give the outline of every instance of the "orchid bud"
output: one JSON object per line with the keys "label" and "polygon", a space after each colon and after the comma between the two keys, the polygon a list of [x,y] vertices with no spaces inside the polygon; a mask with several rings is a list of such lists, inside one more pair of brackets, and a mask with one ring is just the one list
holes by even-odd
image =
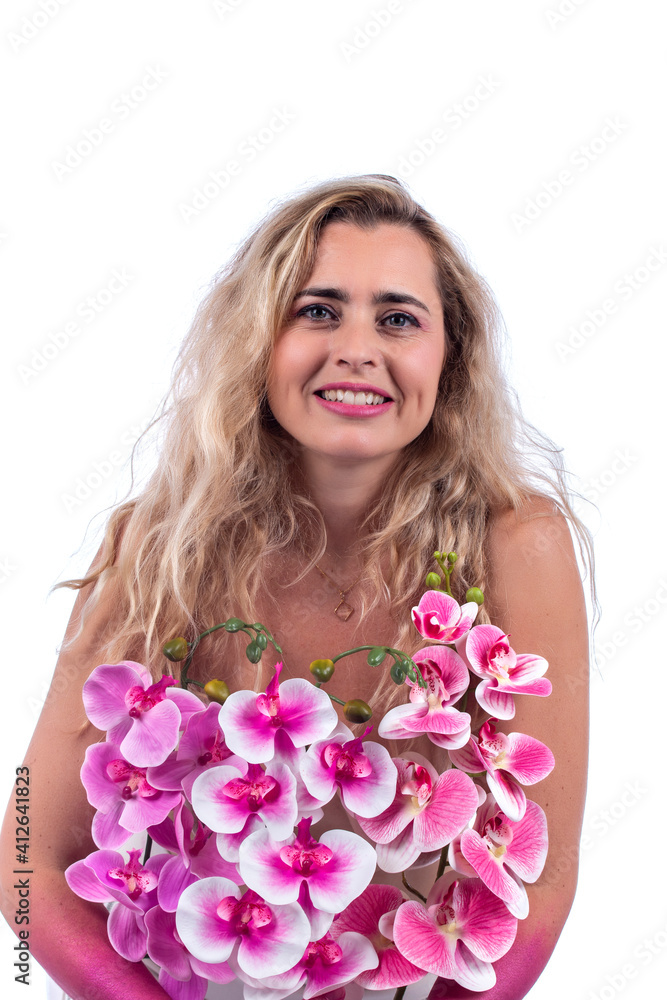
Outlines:
{"label": "orchid bud", "polygon": [[180,636],[170,640],[164,644],[162,651],[164,656],[172,662],[177,662],[185,659],[188,654],[188,645],[187,641],[184,637]]}
{"label": "orchid bud", "polygon": [[447,554],[447,559],[449,563],[453,565],[456,561],[457,561],[458,557],[456,553],[452,551]]}
{"label": "orchid bud", "polygon": [[392,680],[397,684],[401,684],[405,682],[406,676],[406,672],[403,666],[400,662],[395,662],[390,669],[390,675]]}
{"label": "orchid bud", "polygon": [[266,650],[268,642],[267,636],[264,633],[260,632],[256,635],[255,643],[259,646],[261,650]]}
{"label": "orchid bud", "polygon": [[316,659],[310,663],[309,669],[318,682],[325,683],[330,680],[333,675],[335,668],[333,661],[329,659]]}
{"label": "orchid bud", "polygon": [[224,627],[226,631],[231,633],[239,631],[244,625],[244,622],[240,619],[236,617],[231,617],[224,623]]}
{"label": "orchid bud", "polygon": [[247,646],[245,652],[248,659],[251,663],[255,664],[259,662],[262,655],[262,649],[253,639]]}
{"label": "orchid bud", "polygon": [[466,595],[466,602],[473,602],[481,606],[484,602],[484,594],[478,587],[472,587],[467,590]]}
{"label": "orchid bud", "polygon": [[361,699],[351,699],[346,702],[343,708],[343,713],[348,722],[355,723],[363,723],[368,721],[372,715],[372,711],[369,705]]}
{"label": "orchid bud", "polygon": [[436,590],[440,589],[442,584],[442,580],[439,574],[435,572],[429,572],[425,579],[425,583],[427,587],[432,590]]}
{"label": "orchid bud", "polygon": [[386,648],[382,647],[374,647],[368,652],[367,659],[367,663],[373,667],[381,665],[385,658],[386,658],[387,652]]}
{"label": "orchid bud", "polygon": [[230,695],[228,684],[224,681],[217,679],[213,679],[204,684],[204,692],[211,701],[223,704]]}

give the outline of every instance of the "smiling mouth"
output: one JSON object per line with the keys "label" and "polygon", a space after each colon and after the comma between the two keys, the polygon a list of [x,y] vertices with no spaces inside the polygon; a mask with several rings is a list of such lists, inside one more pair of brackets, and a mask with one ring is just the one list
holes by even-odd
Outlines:
{"label": "smiling mouth", "polygon": [[355,392],[348,389],[326,389],[316,391],[316,395],[325,400],[332,402],[337,402],[350,405],[363,406],[363,405],[374,406],[380,405],[386,402],[390,402],[391,398],[371,392],[359,391]]}

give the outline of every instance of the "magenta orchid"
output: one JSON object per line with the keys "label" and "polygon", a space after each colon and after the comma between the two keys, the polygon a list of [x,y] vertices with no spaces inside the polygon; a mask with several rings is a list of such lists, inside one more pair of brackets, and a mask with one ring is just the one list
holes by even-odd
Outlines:
{"label": "magenta orchid", "polygon": [[227,963],[209,964],[200,961],[190,954],[177,933],[175,914],[164,910],[159,906],[155,906],[145,914],[145,922],[147,933],[147,951],[149,956],[160,968],[159,982],[171,997],[176,997],[180,1000],[203,1000],[208,987],[209,980],[224,984],[232,981],[235,977],[235,972]]}
{"label": "magenta orchid", "polygon": [[410,702],[406,704],[397,706],[386,713],[378,728],[379,735],[386,739],[408,739],[425,734],[435,744],[444,748],[452,749],[464,746],[470,738],[471,716],[452,707],[468,688],[469,674],[465,663],[456,652],[444,646],[432,646],[418,651],[413,658],[419,669],[426,684],[425,688],[407,678],[406,683],[410,688]]}
{"label": "magenta orchid", "polygon": [[279,685],[279,677],[283,664],[277,663],[273,677],[263,694],[257,695],[249,691],[233,692],[220,709],[220,722],[229,748],[250,763],[260,764],[270,761],[274,757],[277,732],[286,735],[295,747],[302,747],[326,736],[336,723],[337,717],[328,695],[303,678],[288,679]]}
{"label": "magenta orchid", "polygon": [[513,821],[502,812],[491,795],[477,813],[473,828],[464,830],[451,844],[449,858],[453,868],[466,875],[479,877],[496,896],[503,900],[512,914],[520,920],[528,915],[528,897],[522,881],[534,882],[542,872],[547,855],[547,827],[544,812],[536,803],[528,801],[522,820]]}
{"label": "magenta orchid", "polygon": [[412,621],[423,638],[432,642],[447,643],[454,642],[470,630],[479,610],[478,603],[470,602],[460,606],[453,597],[440,591],[431,590],[424,593],[417,607],[412,608]]}
{"label": "magenta orchid", "polygon": [[509,636],[495,626],[481,624],[472,629],[456,643],[458,652],[465,658],[470,670],[483,680],[475,687],[475,697],[482,708],[492,716],[504,720],[513,719],[515,712],[514,695],[519,694],[547,696],[551,693],[551,682],[543,677],[549,665],[544,658],[530,654],[517,654],[508,643]]}
{"label": "magenta orchid", "polygon": [[113,743],[106,742],[88,747],[81,771],[81,776],[89,801],[97,810],[92,822],[92,836],[99,848],[116,848],[125,843],[131,835],[161,822],[183,800],[180,792],[165,792],[150,786],[146,776],[146,769],[131,764],[122,757],[119,747]]}
{"label": "magenta orchid", "polygon": [[394,940],[402,955],[419,967],[474,991],[488,990],[495,985],[496,978],[492,963],[507,952],[515,939],[517,922],[500,900],[477,878],[460,878],[451,870],[435,883],[428,896],[425,905],[417,901],[407,901],[398,908],[393,925]]}
{"label": "magenta orchid", "polygon": [[338,788],[346,808],[358,816],[374,816],[387,807],[393,799],[396,777],[396,768],[387,750],[378,743],[362,741],[363,737],[355,737],[346,726],[339,724],[327,739],[313,743],[305,755],[301,765],[301,774],[308,792],[324,804],[330,801]]}
{"label": "magenta orchid", "polygon": [[441,849],[460,833],[473,816],[478,805],[478,792],[472,780],[458,769],[448,769],[441,776],[426,759],[416,754],[410,759],[395,758],[397,777],[394,801],[384,812],[373,818],[357,817],[361,828],[377,845],[377,863],[384,872],[403,872],[416,862],[422,854],[435,854],[427,860],[435,860]]}
{"label": "magenta orchid", "polygon": [[81,897],[93,902],[112,903],[107,928],[109,939],[117,952],[130,961],[139,961],[146,952],[146,940],[147,934],[144,918],[145,912],[157,903],[156,898],[159,874],[167,860],[166,854],[149,858],[144,867],[139,860],[140,850],[131,850],[127,861],[116,851],[100,850],[69,866],[64,874],[70,888]]}
{"label": "magenta orchid", "polygon": [[174,677],[164,676],[156,683],[143,665],[129,660],[115,665],[104,664],[95,668],[83,687],[83,701],[89,720],[97,727],[108,732],[108,742],[118,743],[123,757],[139,767],[161,764],[178,743],[179,729],[185,725],[192,714],[201,711],[201,702],[194,694],[176,687]]}
{"label": "magenta orchid", "polygon": [[531,737],[520,733],[504,734],[495,730],[494,719],[489,719],[480,729],[479,738],[472,737],[464,748],[449,751],[449,755],[455,766],[469,773],[485,772],[491,792],[507,817],[515,821],[522,819],[526,809],[526,796],[520,784],[533,784],[547,776],[554,767],[554,756],[546,745]]}

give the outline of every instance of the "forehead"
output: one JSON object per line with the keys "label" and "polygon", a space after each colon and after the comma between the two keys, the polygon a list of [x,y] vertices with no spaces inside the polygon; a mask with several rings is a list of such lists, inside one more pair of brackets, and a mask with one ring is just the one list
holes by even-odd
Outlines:
{"label": "forehead", "polygon": [[439,302],[435,265],[430,248],[424,239],[413,229],[400,224],[380,223],[371,229],[362,228],[352,223],[336,221],[326,226],[320,238],[315,264],[309,280],[323,278],[329,284],[344,285],[351,293],[356,290],[401,289]]}

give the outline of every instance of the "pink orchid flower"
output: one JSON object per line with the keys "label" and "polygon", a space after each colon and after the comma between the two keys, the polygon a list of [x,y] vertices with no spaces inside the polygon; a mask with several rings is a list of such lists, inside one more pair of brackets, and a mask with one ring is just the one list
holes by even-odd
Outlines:
{"label": "pink orchid flower", "polygon": [[469,674],[465,663],[457,653],[445,646],[431,646],[418,651],[413,658],[418,667],[427,686],[423,687],[406,679],[406,683],[410,688],[410,700],[408,704],[400,705],[387,712],[378,727],[378,734],[385,739],[406,739],[425,734],[434,744],[447,749],[463,747],[470,737],[471,716],[452,707],[467,689],[469,682]]}
{"label": "pink orchid flower", "polygon": [[149,956],[160,968],[159,983],[171,997],[177,996],[181,1000],[204,1000],[209,981],[226,984],[235,979],[235,973],[227,963],[209,964],[199,961],[190,954],[178,936],[175,915],[156,906],[146,913],[145,920],[147,931],[147,951]]}
{"label": "pink orchid flower", "polygon": [[303,987],[303,1000],[309,1000],[313,997],[345,1000],[346,990],[338,991],[337,987],[348,983],[360,973],[377,965],[378,958],[370,942],[363,935],[353,932],[346,932],[336,940],[328,932],[317,940],[309,942],[299,963],[282,976],[267,977],[262,981],[241,975],[244,982],[248,984],[244,990],[245,1000],[281,1000]]}
{"label": "pink orchid flower", "polygon": [[352,901],[345,910],[337,916],[331,928],[331,936],[337,940],[343,932],[355,931],[364,935],[371,943],[378,957],[378,966],[359,973],[355,981],[363,987],[374,990],[395,988],[417,982],[424,977],[425,972],[407,959],[399,952],[393,940],[392,926],[395,913],[405,900],[399,888],[389,885],[371,884]]}
{"label": "pink orchid flower", "polygon": [[361,889],[368,885],[375,872],[376,856],[372,846],[353,832],[341,830],[331,830],[324,832],[317,841],[310,834],[311,819],[307,818],[298,823],[296,835],[279,842],[272,840],[268,831],[256,831],[241,844],[239,855],[239,871],[247,887],[261,893],[269,903],[286,903],[298,901],[301,888],[305,883],[314,908],[334,914],[343,910]]}
{"label": "pink orchid flower", "polygon": [[248,690],[233,692],[220,708],[220,722],[228,747],[235,753],[250,763],[258,764],[270,761],[275,753],[276,734],[280,732],[286,735],[295,747],[303,747],[327,735],[337,723],[336,712],[327,694],[304,678],[292,678],[279,685],[279,675],[283,665],[280,661],[275,667],[275,673],[264,694],[257,695]]}
{"label": "pink orchid flower", "polygon": [[233,766],[238,766],[241,771],[245,770],[240,758],[227,747],[219,722],[219,705],[212,703],[205,709],[192,716],[186,726],[177,749],[162,764],[149,768],[148,779],[154,787],[169,790],[183,790],[189,799],[191,796],[192,783],[201,773],[223,762]]}
{"label": "pink orchid flower", "polygon": [[302,908],[296,903],[269,906],[253,889],[244,893],[231,881],[222,877],[211,877],[199,881],[187,887],[182,893],[176,913],[176,926],[179,937],[194,957],[211,965],[229,960],[233,968],[258,979],[279,975],[291,969],[301,958],[309,940],[310,924]]}
{"label": "pink orchid flower", "polygon": [[465,774],[452,768],[439,775],[435,768],[424,758],[416,754],[409,759],[393,758],[398,772],[394,801],[384,812],[373,818],[357,817],[361,828],[377,845],[377,863],[384,872],[401,872],[411,866],[423,853],[438,852],[458,834],[474,815],[478,805],[478,792],[472,780]]}
{"label": "pink orchid flower", "polygon": [[161,764],[178,743],[179,729],[185,725],[192,714],[202,711],[202,705],[196,695],[175,686],[174,677],[163,676],[156,684],[145,666],[133,661],[124,661],[115,665],[102,664],[94,669],[83,687],[83,700],[87,716],[94,726],[102,730],[108,730],[108,742],[117,743],[124,758],[140,768]]}
{"label": "pink orchid flower", "polygon": [[128,851],[128,862],[117,851],[99,850],[80,861],[75,862],[66,869],[65,878],[71,889],[82,898],[93,902],[112,903],[107,924],[107,931],[111,944],[120,955],[130,961],[139,961],[145,955],[147,933],[144,918],[145,912],[157,903],[156,893],[160,871],[168,859],[168,855],[157,855],[148,859],[144,867],[139,860],[140,850]]}
{"label": "pink orchid flower", "polygon": [[527,800],[525,815],[517,822],[507,818],[490,794],[477,815],[472,829],[467,829],[451,843],[448,860],[454,869],[464,874],[479,877],[496,896],[503,900],[512,914],[519,919],[525,919],[529,910],[528,898],[522,880],[532,883],[540,876],[545,863],[548,846],[546,817],[540,806]]}
{"label": "pink orchid flower", "polygon": [[96,809],[92,824],[92,837],[99,848],[116,848],[126,842],[130,836],[164,820],[170,811],[182,801],[181,792],[165,792],[150,786],[146,776],[146,768],[139,768],[124,760],[117,744],[106,742],[88,747],[81,770],[81,779],[87,793],[88,800]]}
{"label": "pink orchid flower", "polygon": [[550,695],[552,687],[550,681],[542,676],[548,668],[548,663],[544,658],[531,654],[517,654],[509,644],[507,635],[495,626],[482,624],[476,626],[457,642],[457,650],[466,660],[470,670],[482,679],[475,689],[475,696],[481,707],[492,716],[507,721],[515,716],[514,694],[524,694],[544,697]]}
{"label": "pink orchid flower", "polygon": [[[394,796],[396,777],[396,768],[387,750],[380,744],[372,741],[362,742],[363,737],[355,737],[345,725],[339,724],[327,738],[313,744],[306,753],[301,764],[301,775],[308,792],[323,803],[330,802],[338,788],[346,808],[358,816],[372,817],[383,811],[391,802]],[[370,733],[370,726],[364,734]]]}
{"label": "pink orchid flower", "polygon": [[550,773],[555,763],[551,750],[544,744],[529,736],[518,733],[507,735],[495,732],[494,719],[490,719],[480,728],[479,737],[472,736],[464,748],[449,751],[450,758],[456,767],[469,773],[477,773],[485,771],[489,787],[499,806],[510,820],[519,821],[526,811],[526,796],[518,782],[529,785],[540,781]]}
{"label": "pink orchid flower", "polygon": [[471,628],[480,607],[473,601],[460,606],[454,598],[440,591],[431,590],[424,593],[417,607],[412,608],[411,614],[413,622],[424,639],[434,642],[445,643],[455,642]]}
{"label": "pink orchid flower", "polygon": [[446,979],[452,979],[462,986],[475,991],[489,990],[495,985],[496,975],[491,963],[503,956],[514,943],[518,921],[508,911],[504,903],[477,878],[462,878],[450,870],[436,882],[428,895],[425,905],[418,901],[407,901],[398,908],[393,925],[394,939],[399,950],[407,959],[425,970]]}
{"label": "pink orchid flower", "polygon": [[265,770],[258,764],[248,764],[246,773],[242,774],[236,767],[224,765],[205,771],[195,780],[192,790],[192,803],[195,813],[210,829],[223,834],[235,834],[245,830],[249,819],[256,816],[265,823],[271,835],[278,840],[290,835],[297,820],[296,780],[288,767],[284,764],[270,761]]}

